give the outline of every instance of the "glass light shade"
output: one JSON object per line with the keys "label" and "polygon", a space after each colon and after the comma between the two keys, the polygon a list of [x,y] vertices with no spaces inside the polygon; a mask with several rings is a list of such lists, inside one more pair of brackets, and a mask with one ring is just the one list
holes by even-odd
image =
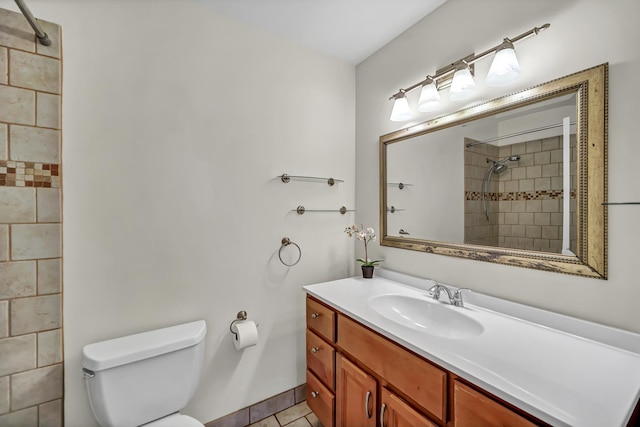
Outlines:
{"label": "glass light shade", "polygon": [[458,101],[465,100],[471,97],[475,94],[475,84],[468,66],[463,67],[465,68],[459,68],[454,74],[449,93],[449,98],[454,101]]}
{"label": "glass light shade", "polygon": [[404,95],[395,99],[390,118],[390,120],[395,122],[406,121],[410,119],[412,115],[407,99]]}
{"label": "glass light shade", "polygon": [[486,79],[486,83],[490,86],[500,86],[509,84],[517,80],[521,74],[520,69],[514,49],[511,47],[498,50],[495,55]]}
{"label": "glass light shade", "polygon": [[421,92],[418,103],[418,111],[423,112],[427,112],[432,111],[438,108],[440,104],[440,95],[433,81],[429,83],[422,86]]}

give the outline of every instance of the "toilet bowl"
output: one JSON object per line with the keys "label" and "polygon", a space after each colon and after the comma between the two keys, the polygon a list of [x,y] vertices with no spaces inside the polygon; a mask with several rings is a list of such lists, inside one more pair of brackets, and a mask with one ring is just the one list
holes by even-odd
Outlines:
{"label": "toilet bowl", "polygon": [[86,345],[83,349],[82,369],[93,415],[102,427],[204,427],[201,422],[180,412],[192,398],[198,385],[203,366],[206,323],[202,320]]}

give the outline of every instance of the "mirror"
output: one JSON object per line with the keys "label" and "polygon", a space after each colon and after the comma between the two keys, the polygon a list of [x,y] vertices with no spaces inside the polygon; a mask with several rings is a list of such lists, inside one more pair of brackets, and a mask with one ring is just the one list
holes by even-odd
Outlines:
{"label": "mirror", "polygon": [[532,88],[447,115],[380,137],[380,185],[381,245],[604,279],[607,275],[606,219],[607,111],[608,65],[604,64]]}

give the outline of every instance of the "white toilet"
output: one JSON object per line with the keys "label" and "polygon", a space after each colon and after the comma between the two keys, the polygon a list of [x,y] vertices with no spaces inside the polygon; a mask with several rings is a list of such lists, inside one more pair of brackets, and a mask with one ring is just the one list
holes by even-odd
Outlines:
{"label": "white toilet", "polygon": [[179,413],[192,398],[198,385],[203,364],[206,323],[201,320],[175,326],[86,345],[83,350],[82,368],[93,413],[101,427],[132,427],[136,426],[155,427],[204,427],[202,423],[188,416]]}

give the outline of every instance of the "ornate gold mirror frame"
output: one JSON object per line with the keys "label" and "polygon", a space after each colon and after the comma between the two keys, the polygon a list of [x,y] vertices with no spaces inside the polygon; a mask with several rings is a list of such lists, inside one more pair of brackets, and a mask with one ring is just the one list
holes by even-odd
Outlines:
{"label": "ornate gold mirror frame", "polygon": [[[380,213],[382,236],[380,244],[386,246],[542,270],[603,279],[607,278],[607,170],[608,96],[608,64],[603,64],[543,84],[410,127],[380,137]],[[576,95],[577,185],[576,197],[577,229],[576,256],[553,253],[419,239],[408,236],[389,236],[387,225],[388,206],[387,199],[387,147],[408,139],[507,111],[572,93]],[[441,185],[435,179],[433,185]]]}

